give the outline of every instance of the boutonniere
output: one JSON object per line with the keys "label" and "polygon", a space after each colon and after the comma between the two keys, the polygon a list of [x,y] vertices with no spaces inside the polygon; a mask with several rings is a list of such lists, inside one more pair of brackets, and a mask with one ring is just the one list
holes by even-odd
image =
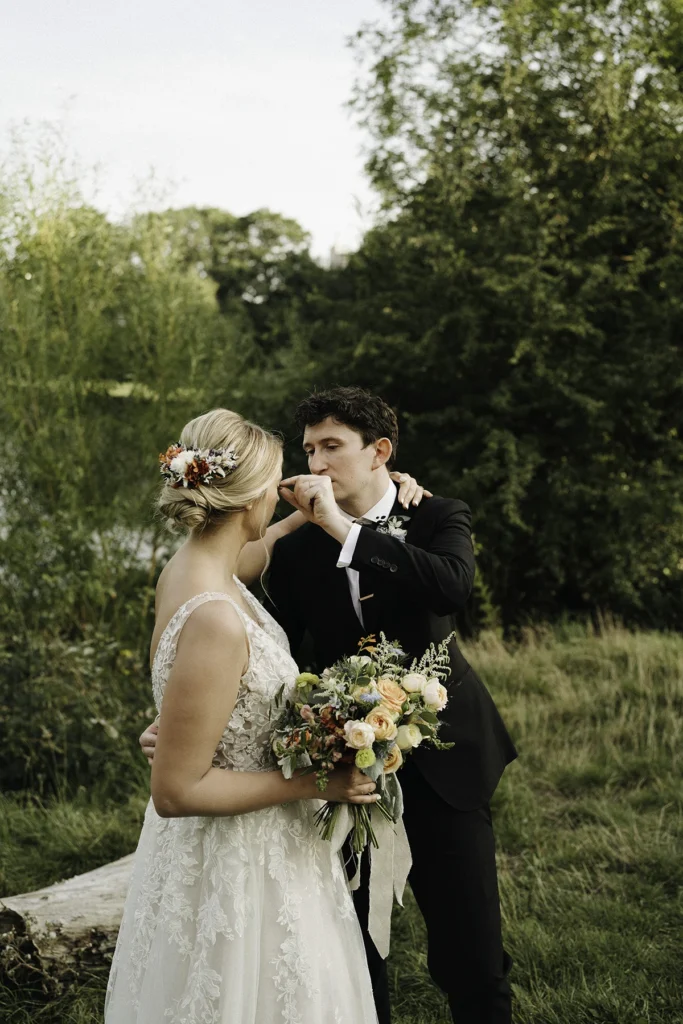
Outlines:
{"label": "boutonniere", "polygon": [[407,534],[407,529],[404,528],[403,524],[410,521],[410,516],[391,516],[386,520],[380,522],[377,528],[377,533],[386,534],[404,542]]}

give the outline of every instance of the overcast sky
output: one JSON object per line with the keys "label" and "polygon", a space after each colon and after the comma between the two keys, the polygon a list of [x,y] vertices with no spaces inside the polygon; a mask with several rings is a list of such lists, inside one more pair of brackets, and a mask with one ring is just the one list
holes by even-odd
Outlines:
{"label": "overcast sky", "polygon": [[356,66],[344,40],[365,21],[383,15],[378,0],[116,0],[35,0],[31,3],[0,0],[0,147],[5,149],[10,125],[23,121],[65,121],[71,148],[86,165],[102,164],[98,205],[117,216],[127,208],[136,183],[146,178],[152,167],[162,181],[172,183],[169,206],[215,205],[240,215],[263,206],[297,219],[312,235],[314,252],[325,257],[332,245],[345,250],[357,245],[362,228],[369,226],[373,198],[363,175],[362,135],[343,105],[350,94]]}

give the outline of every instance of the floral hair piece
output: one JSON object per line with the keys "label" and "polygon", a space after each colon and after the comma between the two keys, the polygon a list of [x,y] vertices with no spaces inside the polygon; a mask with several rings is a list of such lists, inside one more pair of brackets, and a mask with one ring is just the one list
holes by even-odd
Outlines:
{"label": "floral hair piece", "polygon": [[236,469],[239,459],[234,450],[226,448],[212,449],[200,449],[186,446],[180,442],[169,446],[165,453],[159,455],[160,469],[161,475],[174,487],[195,488],[201,485],[211,485],[214,480],[227,477]]}

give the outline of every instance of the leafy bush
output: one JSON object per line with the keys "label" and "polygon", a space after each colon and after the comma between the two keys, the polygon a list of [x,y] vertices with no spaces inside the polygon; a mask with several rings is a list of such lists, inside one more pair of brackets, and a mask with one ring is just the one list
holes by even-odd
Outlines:
{"label": "leafy bush", "polygon": [[93,536],[69,518],[57,515],[50,520],[35,518],[14,523],[0,546],[3,568],[0,578],[0,616],[3,622],[0,649],[0,789],[28,789],[38,793],[69,791],[87,781],[106,783],[111,796],[124,796],[137,781],[144,766],[135,739],[153,711],[146,659],[153,605],[152,566],[143,566],[112,537],[106,554],[97,550]]}

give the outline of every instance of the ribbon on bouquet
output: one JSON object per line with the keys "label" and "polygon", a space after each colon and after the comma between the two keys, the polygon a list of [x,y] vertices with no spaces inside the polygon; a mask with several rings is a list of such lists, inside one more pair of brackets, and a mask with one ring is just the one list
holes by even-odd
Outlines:
{"label": "ribbon on bouquet", "polygon": [[[387,781],[395,822],[390,821],[375,807],[371,807],[371,822],[379,847],[369,845],[370,867],[368,931],[381,957],[385,959],[389,955],[391,928],[391,918],[394,894],[401,907],[405,887],[412,862],[408,840],[403,821],[403,801],[401,787],[396,775],[392,774]],[[341,852],[343,845],[353,826],[353,818],[348,804],[342,804],[331,839],[334,854]],[[360,859],[359,855],[355,873],[349,883],[352,890],[357,889],[360,883]]]}

